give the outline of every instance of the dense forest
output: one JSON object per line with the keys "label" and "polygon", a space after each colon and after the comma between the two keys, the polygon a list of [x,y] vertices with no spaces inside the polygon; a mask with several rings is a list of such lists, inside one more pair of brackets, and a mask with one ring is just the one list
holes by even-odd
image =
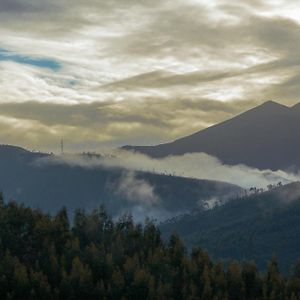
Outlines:
{"label": "dense forest", "polygon": [[286,275],[290,273],[296,260],[300,258],[300,183],[297,182],[285,185],[279,185],[270,189],[265,192],[254,192],[245,197],[232,199],[225,204],[206,211],[195,211],[170,220],[160,225],[160,229],[164,238],[167,239],[175,231],[181,238],[183,242],[188,249],[199,246],[207,250],[214,259],[219,259],[223,261],[228,261],[232,259],[240,261],[244,260],[249,261],[254,260],[259,270],[265,272],[267,268],[270,257],[275,256],[280,267],[280,271]]}
{"label": "dense forest", "polygon": [[7,299],[132,299],[216,299],[224,300],[261,299],[299,299],[300,287],[300,263],[296,264],[293,273],[288,277],[284,277],[279,273],[276,258],[271,258],[267,272],[263,274],[259,272],[254,262],[230,262],[226,268],[219,262],[212,262],[208,253],[196,247],[189,253],[176,235],[172,235],[168,241],[163,241],[159,230],[153,222],[147,220],[143,225],[135,224],[130,216],[125,216],[117,221],[112,220],[102,207],[87,214],[81,210],[77,210],[73,222],[69,222],[66,209],[61,209],[54,217],[26,207],[11,201],[6,203],[1,196],[0,212],[0,299]]}

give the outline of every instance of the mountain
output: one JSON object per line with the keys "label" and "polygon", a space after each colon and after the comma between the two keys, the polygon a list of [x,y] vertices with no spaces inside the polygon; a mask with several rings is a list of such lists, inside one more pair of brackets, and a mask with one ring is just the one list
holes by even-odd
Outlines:
{"label": "mountain", "polygon": [[[104,203],[109,213],[115,216],[131,211],[137,217],[143,218],[148,214],[159,219],[166,218],[201,207],[205,201],[216,197],[224,201],[229,197],[235,196],[241,192],[241,188],[234,185],[216,181],[200,180],[139,172],[133,173],[120,168],[91,167],[86,168],[75,165],[69,165],[54,155],[32,152],[17,147],[2,145],[0,149],[0,191],[2,190],[6,199],[10,198],[35,208],[40,208],[46,212],[55,213],[64,205],[72,212],[77,208],[83,208],[90,211]],[[89,160],[89,156],[85,154],[84,159]]]}
{"label": "mountain", "polygon": [[159,158],[171,155],[181,155],[186,153],[203,152],[218,158],[224,163],[229,165],[244,164],[255,168],[276,170],[281,169],[300,169],[300,104],[290,107],[285,106],[272,101],[268,101],[231,119],[216,125],[210,127],[191,135],[174,141],[169,143],[155,146],[125,146],[123,149],[137,151],[148,155],[151,157]]}
{"label": "mountain", "polygon": [[200,246],[208,250],[211,255],[216,259],[222,259],[226,261],[231,259],[242,260],[255,260],[261,270],[265,270],[269,259],[274,255],[277,257],[281,270],[286,273],[290,271],[290,266],[299,258],[300,248],[300,184],[299,182],[276,188],[270,191],[259,194],[255,194],[228,202],[224,205],[211,210],[198,212],[177,217],[161,224],[161,229],[164,235],[168,236],[176,231],[189,247]]}

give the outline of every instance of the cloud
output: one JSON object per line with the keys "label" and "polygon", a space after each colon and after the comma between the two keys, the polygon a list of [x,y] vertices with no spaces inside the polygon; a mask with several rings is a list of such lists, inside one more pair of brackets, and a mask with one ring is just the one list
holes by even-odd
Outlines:
{"label": "cloud", "polygon": [[[143,222],[146,217],[153,218],[157,220],[165,220],[181,214],[189,212],[187,208],[183,208],[165,205],[164,200],[157,195],[155,188],[149,181],[142,179],[137,172],[141,171],[149,173],[162,174],[168,176],[175,176],[216,181],[216,188],[222,190],[223,186],[222,182],[230,183],[241,187],[248,190],[253,187],[260,188],[267,190],[270,184],[276,186],[279,182],[286,184],[300,180],[300,175],[289,173],[282,171],[260,170],[241,165],[231,166],[223,164],[216,158],[203,153],[193,154],[188,154],[181,156],[172,156],[161,159],[153,159],[141,154],[124,151],[116,151],[109,149],[105,149],[100,156],[94,155],[63,154],[62,156],[54,155],[38,159],[35,163],[39,166],[54,164],[66,164],[72,166],[78,166],[89,169],[102,168],[112,169],[119,168],[123,169],[123,175],[116,181],[110,181],[106,183],[107,192],[120,196],[125,200],[120,207],[119,215],[130,213],[136,221]],[[217,205],[221,205],[225,203],[233,197],[237,197],[237,191],[229,192],[225,190],[217,196],[201,197],[197,203],[199,209],[211,209]],[[283,199],[287,202],[292,201],[298,197],[299,193],[298,188],[294,189],[288,188],[288,190],[283,190],[279,197]]]}
{"label": "cloud", "polygon": [[[77,165],[87,168],[105,167],[110,168],[120,167],[130,171],[140,171],[177,176],[192,178],[213,180],[226,182],[238,185],[246,189],[253,187],[262,188],[266,189],[269,184],[276,184],[281,181],[284,184],[297,181],[300,181],[300,176],[296,174],[288,173],[280,170],[276,171],[255,169],[242,165],[231,166],[222,164],[218,159],[209,155],[202,153],[186,154],[182,156],[171,156],[160,159],[153,159],[141,154],[124,151],[111,152],[106,150],[109,154],[105,155],[100,158],[96,157],[88,158],[77,155],[56,156],[44,159],[40,163],[64,163],[72,165]],[[141,195],[148,195],[148,199],[152,199],[152,191],[151,187],[144,186],[143,182],[137,182],[131,174],[127,183],[125,180],[124,191],[128,191],[126,187],[131,187],[133,191],[132,197],[136,193],[141,193]],[[133,189],[141,185],[142,191]],[[148,201],[155,204],[154,200]]]}
{"label": "cloud", "polygon": [[[20,124],[38,124],[37,128],[31,126],[32,136],[22,136],[22,126],[13,127],[9,125],[4,132],[0,131],[0,139],[28,147],[44,149],[52,146],[62,135],[72,141],[72,148],[98,147],[104,143],[108,145],[132,144],[154,144],[174,139],[201,129],[230,117],[267,99],[274,98],[286,104],[295,104],[299,99],[299,51],[300,9],[297,1],[278,0],[258,1],[243,0],[233,4],[230,0],[212,1],[197,0],[151,1],[126,0],[122,1],[44,0],[1,0],[0,5],[0,48],[6,50],[5,59],[0,59],[0,104],[5,110],[0,109],[1,118],[14,120]],[[11,137],[5,133],[11,128]]]}
{"label": "cloud", "polygon": [[134,220],[137,222],[144,222],[146,218],[150,218],[154,220],[158,220],[161,221],[169,218],[173,216],[182,213],[179,211],[175,212],[169,211],[164,208],[160,205],[161,203],[159,196],[155,194],[154,187],[149,182],[143,179],[137,178],[136,173],[131,170],[124,170],[123,174],[119,180],[115,182],[109,182],[107,185],[107,191],[120,196],[128,202],[128,205],[120,208],[120,212],[118,214],[118,218],[128,213],[133,216]]}
{"label": "cloud", "polygon": [[0,5],[0,14],[11,14],[30,13],[34,13],[43,11],[51,9],[53,6],[50,5],[49,2],[41,0],[41,1],[24,0],[26,1],[18,0],[1,0]]}
{"label": "cloud", "polygon": [[[162,142],[192,133],[208,126],[220,120],[224,120],[245,107],[251,107],[251,102],[226,103],[208,100],[188,99],[156,99],[150,98],[143,101],[136,99],[124,102],[114,101],[87,103],[73,105],[65,104],[28,102],[24,103],[0,103],[0,116],[4,119],[14,120],[15,124],[6,122],[7,129],[0,132],[2,142],[22,145],[27,148],[57,151],[61,137],[65,139],[66,148],[68,152],[87,150],[97,150],[105,146],[119,146],[130,143],[137,143],[144,144]],[[36,137],[32,140],[28,135],[23,139],[19,137],[23,135],[22,125],[23,123],[31,124],[30,133]],[[3,134],[7,131],[9,135]]]}
{"label": "cloud", "polygon": [[158,196],[155,194],[154,189],[149,183],[142,179],[138,179],[133,171],[131,171],[123,174],[119,182],[114,187],[114,193],[119,194],[124,197],[130,202],[141,205],[150,207],[158,204],[159,200]]}
{"label": "cloud", "polygon": [[242,165],[232,166],[224,165],[216,158],[203,153],[192,154],[188,154],[181,156],[172,156],[162,159],[151,159],[146,156],[138,154],[131,154],[125,153],[120,156],[111,160],[104,160],[104,164],[109,166],[114,164],[122,166],[129,169],[146,171],[176,175],[201,179],[217,180],[236,184],[244,188],[249,188],[253,186],[257,187],[266,188],[268,184],[275,184],[281,181],[287,183],[299,180],[299,176],[281,171],[273,172],[269,170],[259,170]]}

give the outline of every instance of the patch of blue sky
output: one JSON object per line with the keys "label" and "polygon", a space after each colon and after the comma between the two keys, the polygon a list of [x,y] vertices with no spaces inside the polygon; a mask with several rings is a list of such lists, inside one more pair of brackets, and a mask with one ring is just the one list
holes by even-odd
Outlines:
{"label": "patch of blue sky", "polygon": [[70,86],[74,86],[78,84],[78,81],[74,79],[73,80],[69,80],[68,82]]}
{"label": "patch of blue sky", "polygon": [[4,49],[0,48],[0,61],[12,61],[17,63],[29,65],[41,68],[51,69],[49,70],[57,71],[61,68],[61,64],[58,62],[54,60],[45,58],[38,58],[27,56],[25,56],[8,51]]}

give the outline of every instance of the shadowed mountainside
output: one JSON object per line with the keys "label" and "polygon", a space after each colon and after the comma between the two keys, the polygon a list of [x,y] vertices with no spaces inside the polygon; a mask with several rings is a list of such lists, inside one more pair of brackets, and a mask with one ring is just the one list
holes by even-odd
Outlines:
{"label": "shadowed mountainside", "polygon": [[300,242],[299,238],[300,232],[300,182],[290,184],[276,188],[270,191],[230,201],[224,205],[211,210],[180,216],[163,223],[160,228],[166,237],[176,231],[189,247],[200,246],[208,250],[214,258],[227,261],[231,259],[244,260],[255,260],[261,270],[266,270],[268,259],[274,255],[277,257],[282,270],[286,273],[290,270],[290,266],[299,258],[300,246]]}
{"label": "shadowed mountainside", "polygon": [[[205,180],[201,180],[139,172],[133,174],[123,169],[98,167],[92,168],[85,168],[78,166],[71,166],[59,161],[51,162],[51,158],[56,156],[47,154],[30,152],[14,146],[0,146],[0,191],[2,190],[6,198],[12,198],[27,205],[40,208],[48,212],[54,213],[64,205],[71,211],[77,208],[82,208],[90,210],[105,204],[109,212],[114,216],[130,211],[136,216],[143,218],[148,212],[150,216],[161,219],[197,208],[202,206],[203,202],[216,197],[222,200],[240,193],[242,189],[237,186],[221,182]],[[42,158],[44,163],[37,163]],[[45,163],[45,159],[50,161]]]}
{"label": "shadowed mountainside", "polygon": [[273,170],[284,169],[289,169],[294,170],[300,168],[300,103],[290,108],[272,101],[268,101],[231,119],[170,143],[153,146],[125,146],[123,149],[137,151],[156,158],[171,155],[181,155],[186,153],[203,152],[219,158],[223,163],[232,165],[243,164],[261,169],[269,169]]}

